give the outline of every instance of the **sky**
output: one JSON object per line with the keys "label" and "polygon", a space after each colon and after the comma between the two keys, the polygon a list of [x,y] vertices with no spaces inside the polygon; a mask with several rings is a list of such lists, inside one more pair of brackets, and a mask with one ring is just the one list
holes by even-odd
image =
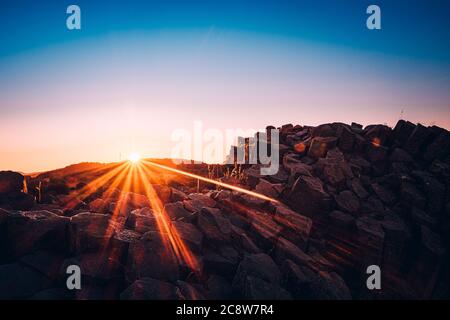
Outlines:
{"label": "sky", "polygon": [[[49,170],[84,161],[112,162],[125,159],[130,152],[137,152],[146,157],[171,157],[177,144],[173,139],[174,131],[183,130],[194,137],[195,123],[202,122],[203,132],[209,129],[224,133],[228,130],[258,130],[270,125],[280,126],[287,123],[314,125],[330,122],[394,125],[401,118],[420,123],[450,128],[450,0],[415,1],[394,0],[236,1],[94,1],[18,1],[1,0],[0,8],[0,170],[31,172]],[[66,8],[73,3],[81,8],[81,30],[68,30]],[[381,30],[368,30],[366,8],[373,3],[381,8]],[[224,155],[220,152],[197,160],[220,162]],[[224,153],[230,147],[224,143]]]}

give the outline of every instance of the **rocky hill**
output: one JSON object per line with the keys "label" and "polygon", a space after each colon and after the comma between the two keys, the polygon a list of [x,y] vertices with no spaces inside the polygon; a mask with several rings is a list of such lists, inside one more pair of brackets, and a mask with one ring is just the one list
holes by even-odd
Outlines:
{"label": "rocky hill", "polygon": [[[176,168],[254,191],[277,200],[272,201],[169,173],[152,172],[151,196],[145,183],[131,183],[132,187],[106,182],[88,193],[84,191],[92,181],[114,170],[121,164],[112,164],[72,175],[43,175],[33,178],[10,172],[0,172],[0,232],[0,298],[53,299],[304,299],[431,299],[450,298],[450,133],[442,128],[417,125],[401,120],[393,129],[383,125],[363,126],[334,123],[313,127],[287,125],[280,127],[280,171],[274,176],[260,176],[259,165],[181,165]],[[82,271],[82,289],[71,291],[66,288],[66,266],[78,264]],[[366,268],[371,265],[380,266],[382,290],[368,290]]]}

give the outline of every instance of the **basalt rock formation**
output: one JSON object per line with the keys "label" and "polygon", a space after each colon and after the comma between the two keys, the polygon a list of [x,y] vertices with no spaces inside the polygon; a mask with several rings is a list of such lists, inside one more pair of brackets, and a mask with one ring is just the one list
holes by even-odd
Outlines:
{"label": "basalt rock formation", "polygon": [[[280,127],[280,169],[275,176],[260,176],[259,165],[243,164],[237,169],[229,165],[179,165],[180,169],[237,185],[275,199],[271,201],[189,179],[151,185],[157,202],[143,191],[99,190],[83,197],[70,196],[81,192],[88,181],[79,180],[83,173],[69,179],[59,172],[58,188],[52,186],[50,174],[29,180],[29,186],[46,185],[49,194],[34,195],[28,206],[21,207],[11,194],[32,197],[23,188],[23,175],[11,173],[0,173],[0,276],[0,299],[442,299],[450,296],[450,133],[442,128],[417,125],[401,120],[393,129],[383,125],[363,126],[356,124],[331,123],[315,127],[287,125]],[[68,290],[66,268],[70,265],[81,266],[82,290]],[[381,290],[369,290],[366,285],[367,267],[377,265],[381,271]]]}

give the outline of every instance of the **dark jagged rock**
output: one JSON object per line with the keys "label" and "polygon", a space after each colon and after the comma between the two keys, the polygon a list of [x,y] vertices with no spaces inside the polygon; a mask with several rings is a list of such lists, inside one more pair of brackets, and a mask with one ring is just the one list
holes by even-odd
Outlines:
{"label": "dark jagged rock", "polygon": [[193,224],[180,221],[176,221],[172,223],[173,230],[176,230],[177,235],[185,242],[190,249],[197,252],[201,252],[203,244],[203,235]]}
{"label": "dark jagged rock", "polygon": [[158,231],[158,224],[155,216],[153,211],[149,208],[143,208],[141,209],[137,209],[131,212],[126,222],[126,226],[131,229],[135,230],[135,231],[140,233],[144,233],[148,231]]}
{"label": "dark jagged rock", "polygon": [[432,143],[429,144],[425,151],[423,158],[428,161],[432,161],[436,159],[444,159],[450,152],[450,134],[448,131],[444,130],[444,131],[440,132],[437,136]]}
{"label": "dark jagged rock", "polygon": [[172,203],[168,203],[164,206],[164,210],[170,218],[172,220],[178,220],[182,218],[186,218],[190,216],[191,212],[185,209],[185,208],[182,202],[176,202]]}
{"label": "dark jagged rock", "polygon": [[197,224],[199,229],[207,240],[217,243],[228,242],[231,238],[231,224],[229,220],[223,215],[220,209],[205,207],[198,213]]}
{"label": "dark jagged rock", "polygon": [[24,299],[29,298],[46,288],[51,284],[48,278],[33,269],[18,263],[14,263],[12,264],[0,265],[0,299],[5,299],[9,300],[14,299]]}
{"label": "dark jagged rock", "polygon": [[35,200],[33,196],[23,192],[19,192],[15,191],[17,192],[12,192],[2,195],[0,195],[0,206],[3,206],[9,208],[13,210],[31,210],[35,205]]}
{"label": "dark jagged rock", "polygon": [[315,159],[325,157],[328,151],[329,150],[335,147],[336,147],[338,139],[334,137],[317,137],[312,140],[311,143],[308,153],[308,156]]}
{"label": "dark jagged rock", "polygon": [[[158,173],[151,187],[158,201],[150,201],[146,194],[152,190],[131,184],[129,192],[110,188],[108,183],[86,196],[88,183],[102,175],[80,172],[65,176],[61,171],[29,177],[14,173],[0,172],[0,298],[47,299],[242,299],[397,299],[442,298],[447,296],[450,274],[448,270],[450,218],[450,183],[449,132],[444,129],[414,124],[401,120],[393,130],[386,126],[332,123],[316,127],[287,125],[280,127],[280,166],[277,174],[268,177],[261,174],[261,164],[211,165],[193,163],[180,165],[181,170],[235,185],[272,198],[271,200],[188,178],[184,179],[173,173]],[[66,266],[77,263],[82,269],[82,289],[69,293],[65,286]],[[382,290],[369,292],[366,287],[368,265],[379,265],[382,271]],[[43,184],[43,195],[36,191]],[[254,143],[254,137],[242,141]]]}
{"label": "dark jagged rock", "polygon": [[175,253],[172,248],[168,235],[150,231],[150,232],[145,233],[139,241],[131,243],[128,250],[128,256],[126,268],[127,278],[130,281],[137,279],[148,277],[163,280],[175,281],[175,280],[179,279],[179,264]]}
{"label": "dark jagged rock", "polygon": [[108,215],[85,212],[76,215],[70,218],[69,235],[71,247],[71,251],[76,254],[79,254],[85,252],[95,252],[103,249],[108,245],[111,238],[114,235],[115,229],[120,226]]}
{"label": "dark jagged rock", "polygon": [[433,135],[432,131],[428,128],[420,124],[418,124],[415,128],[414,130],[409,137],[406,143],[405,148],[408,152],[414,155],[416,155],[420,153],[424,148],[428,142],[432,139]]}
{"label": "dark jagged rock", "polygon": [[297,179],[292,188],[289,198],[290,201],[295,210],[303,214],[310,216],[318,214],[323,214],[329,210],[331,203],[331,199],[328,193],[325,192],[322,181],[316,177],[301,176]]}
{"label": "dark jagged rock", "polygon": [[222,246],[217,252],[211,251],[205,253],[203,257],[203,261],[205,269],[210,272],[218,274],[218,275],[230,277],[235,273],[239,262],[239,255],[237,251],[233,248],[229,246]]}
{"label": "dark jagged rock", "polygon": [[295,243],[303,249],[305,249],[309,238],[312,225],[312,220],[293,211],[285,207],[278,206],[273,219],[283,228],[280,233],[287,239]]}
{"label": "dark jagged rock", "polygon": [[186,209],[192,212],[196,211],[200,211],[203,208],[207,207],[211,207],[212,208],[216,206],[216,202],[207,195],[201,194],[189,194],[188,196],[190,200],[187,200],[183,201],[183,203]]}
{"label": "dark jagged rock", "polygon": [[279,197],[283,190],[284,189],[283,184],[273,184],[264,179],[260,179],[259,183],[258,184],[255,189],[255,191],[259,193],[275,199]]}
{"label": "dark jagged rock", "polygon": [[2,245],[8,257],[18,257],[31,252],[35,250],[44,249],[54,250],[63,252],[68,250],[68,234],[67,229],[69,222],[69,218],[59,216],[48,211],[26,211],[22,212],[16,212],[8,214],[4,223],[5,232],[0,236],[2,239]]}
{"label": "dark jagged rock", "polygon": [[246,256],[240,264],[233,280],[233,289],[241,294],[245,299],[277,299],[289,297],[289,294],[284,291],[279,285],[281,278],[280,270],[274,262],[271,257],[265,254],[254,254],[252,255]]}
{"label": "dark jagged rock", "polygon": [[19,173],[11,171],[0,171],[0,194],[5,194],[17,192],[22,192],[24,188],[25,179],[23,175]]}
{"label": "dark jagged rock", "polygon": [[177,281],[176,284],[179,289],[181,294],[183,298],[183,300],[204,300],[206,299],[203,294],[199,289],[199,288],[192,284],[184,281]]}
{"label": "dark jagged rock", "polygon": [[400,146],[405,146],[408,140],[415,128],[414,124],[408,121],[400,120],[396,125],[393,131],[393,134],[392,139],[394,143]]}
{"label": "dark jagged rock", "polygon": [[339,195],[335,198],[338,208],[341,208],[340,209],[355,215],[356,214],[357,214],[360,208],[360,204],[359,200],[354,193],[348,190],[346,190],[339,193]]}
{"label": "dark jagged rock", "polygon": [[351,215],[343,212],[338,211],[334,211],[330,213],[330,218],[334,226],[335,225],[341,227],[341,228],[350,229],[354,226],[355,222],[355,218]]}
{"label": "dark jagged rock", "polygon": [[364,128],[364,136],[369,143],[376,146],[384,146],[387,142],[390,135],[392,131],[392,129],[387,126],[383,125],[371,125]]}
{"label": "dark jagged rock", "polygon": [[223,277],[213,274],[208,278],[207,283],[207,291],[208,297],[209,299],[218,300],[226,300],[231,298],[232,296],[232,288],[231,283],[230,283]]}

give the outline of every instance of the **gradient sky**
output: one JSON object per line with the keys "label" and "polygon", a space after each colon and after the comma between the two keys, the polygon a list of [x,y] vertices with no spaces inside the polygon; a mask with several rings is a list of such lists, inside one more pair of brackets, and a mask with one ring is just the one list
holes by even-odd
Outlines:
{"label": "gradient sky", "polygon": [[[147,157],[169,157],[175,144],[170,140],[173,130],[183,128],[192,131],[194,121],[201,120],[205,129],[256,129],[288,123],[315,125],[327,122],[359,122],[363,124],[383,123],[394,125],[401,116],[411,121],[450,127],[450,1],[363,0],[309,1],[80,1],[17,1],[1,0],[0,8],[0,168],[31,172],[52,169],[83,161],[115,162],[134,150]],[[82,14],[82,31],[69,31],[66,27],[66,7],[71,4],[80,5]],[[382,31],[369,31],[366,27],[366,7],[371,4],[380,5],[382,14]]]}

